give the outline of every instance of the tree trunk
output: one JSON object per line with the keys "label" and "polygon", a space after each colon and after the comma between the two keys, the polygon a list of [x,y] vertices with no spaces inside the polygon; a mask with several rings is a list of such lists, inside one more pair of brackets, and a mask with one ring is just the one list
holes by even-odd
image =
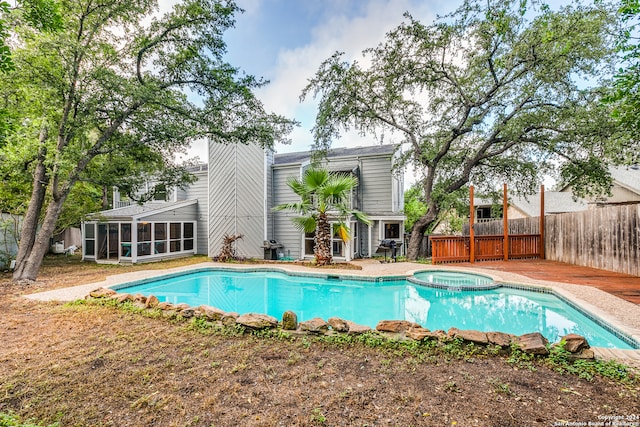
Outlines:
{"label": "tree trunk", "polygon": [[407,259],[410,261],[416,261],[419,257],[423,239],[427,236],[424,235],[437,218],[437,208],[431,203],[430,203],[426,213],[415,222],[412,229],[407,249]]}
{"label": "tree trunk", "polygon": [[45,142],[48,137],[48,129],[45,123],[40,130],[39,141],[40,145],[36,167],[34,173],[32,194],[24,220],[21,228],[19,245],[13,277],[14,281],[18,280],[24,267],[24,263],[31,253],[35,243],[40,215],[44,202],[49,179],[44,162],[46,154]]}
{"label": "tree trunk", "polygon": [[109,190],[107,186],[103,186],[102,189],[102,209],[105,210],[109,209],[109,203],[108,194]]}
{"label": "tree trunk", "polygon": [[66,195],[60,199],[51,201],[48,206],[44,221],[38,233],[31,249],[19,265],[16,262],[16,269],[14,270],[13,279],[14,282],[25,282],[29,283],[35,281],[45,255],[49,249],[50,245],[50,239],[54,232],[56,223],[61,212]]}
{"label": "tree trunk", "polygon": [[320,266],[329,264],[332,262],[331,247],[331,225],[328,220],[326,213],[320,213],[318,217],[316,231],[316,242],[315,251],[316,263]]}

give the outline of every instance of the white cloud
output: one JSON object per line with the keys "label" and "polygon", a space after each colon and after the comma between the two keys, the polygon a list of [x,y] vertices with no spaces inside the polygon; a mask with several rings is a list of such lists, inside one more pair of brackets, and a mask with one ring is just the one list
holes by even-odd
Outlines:
{"label": "white cloud", "polygon": [[[313,142],[311,132],[317,110],[317,102],[311,98],[307,98],[303,103],[299,102],[300,94],[322,62],[337,51],[345,52],[344,59],[348,61],[356,60],[363,62],[362,51],[367,48],[374,47],[384,40],[386,33],[404,21],[403,13],[408,12],[415,18],[427,24],[434,20],[436,13],[441,12],[443,7],[451,7],[451,4],[443,5],[436,1],[406,0],[360,0],[356,3],[326,0],[323,4],[324,10],[318,14],[316,23],[308,29],[310,35],[301,36],[300,40],[310,40],[306,44],[292,48],[281,48],[278,52],[271,69],[259,70],[250,69],[250,73],[265,77],[271,82],[256,93],[263,102],[267,110],[301,121],[302,126],[294,130],[290,136],[293,144],[285,146],[279,144],[276,149],[280,152],[286,152],[308,150]],[[254,33],[262,31],[263,37],[269,37],[268,29],[251,28],[257,14],[265,13],[265,8],[270,7],[268,0],[242,2],[245,13],[234,31],[243,32],[243,24],[250,26],[244,31]],[[339,140],[333,143],[337,147],[348,147],[370,145],[374,143],[373,135],[363,138],[354,131],[344,133]],[[206,159],[206,147],[202,144],[198,144],[190,150],[190,155],[199,155],[202,159]],[[242,49],[260,49],[260,45],[248,43]],[[385,142],[400,142],[399,137],[394,135],[394,139],[387,138]]]}
{"label": "white cloud", "polygon": [[[415,6],[410,0],[369,0],[357,16],[349,17],[339,7],[334,13],[328,12],[326,21],[318,22],[316,26],[310,30],[312,35],[310,43],[293,49],[284,49],[279,52],[275,68],[268,73],[271,84],[260,90],[259,95],[268,109],[289,117],[293,117],[302,122],[302,128],[292,134],[293,145],[282,148],[278,151],[291,151],[307,149],[313,143],[310,131],[314,123],[317,103],[311,98],[307,98],[303,103],[299,103],[299,97],[308,80],[312,78],[321,63],[337,51],[345,52],[344,59],[348,61],[363,61],[362,51],[367,48],[376,46],[384,40],[385,34],[403,21],[403,13],[407,11],[424,20],[431,21],[435,15],[427,10],[427,5],[422,1],[420,6]],[[346,132],[335,145],[339,146],[350,146],[371,144],[374,136],[363,138],[355,132]]]}

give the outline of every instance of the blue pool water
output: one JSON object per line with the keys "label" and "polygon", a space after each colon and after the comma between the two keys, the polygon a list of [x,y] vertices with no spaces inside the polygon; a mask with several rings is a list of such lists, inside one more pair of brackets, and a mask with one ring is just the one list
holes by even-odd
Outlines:
{"label": "blue pool water", "polygon": [[265,313],[280,319],[285,311],[292,310],[297,314],[299,322],[316,317],[324,318],[338,317],[375,328],[379,320],[402,319],[418,323],[431,330],[456,328],[504,332],[518,335],[539,331],[551,342],[557,342],[561,336],[571,333],[584,335],[592,346],[626,349],[635,348],[553,295],[503,287],[491,290],[461,291],[433,288],[412,283],[406,280],[364,281],[288,275],[277,272],[237,272],[218,270],[209,270],[160,279],[119,290],[134,294],[155,295],[161,302],[186,303],[192,306],[210,305],[228,312],[249,313]]}

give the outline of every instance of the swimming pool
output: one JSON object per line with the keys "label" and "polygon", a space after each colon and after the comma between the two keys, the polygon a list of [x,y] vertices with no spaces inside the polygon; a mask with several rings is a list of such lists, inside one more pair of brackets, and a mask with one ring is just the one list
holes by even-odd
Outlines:
{"label": "swimming pool", "polygon": [[573,333],[585,336],[592,346],[625,349],[636,347],[604,328],[584,314],[552,294],[527,291],[508,287],[470,292],[421,286],[404,278],[368,280],[343,279],[336,276],[302,276],[270,271],[231,271],[219,269],[208,269],[190,273],[170,276],[119,288],[120,292],[154,295],[161,301],[176,303],[186,303],[192,306],[210,305],[228,312],[249,313],[262,313],[281,318],[284,311],[291,310],[297,314],[299,322],[316,317],[324,318],[338,317],[374,328],[380,320],[402,319],[418,323],[431,330],[455,328],[505,332],[518,335],[539,331],[551,342],[557,342],[560,336]]}

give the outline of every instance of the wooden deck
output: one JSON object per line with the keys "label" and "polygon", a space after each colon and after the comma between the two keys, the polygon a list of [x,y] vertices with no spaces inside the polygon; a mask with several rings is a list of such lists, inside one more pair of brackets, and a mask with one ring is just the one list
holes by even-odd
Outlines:
{"label": "wooden deck", "polygon": [[467,263],[460,263],[455,265],[502,271],[520,274],[534,279],[591,286],[595,287],[640,306],[640,277],[617,273],[604,270],[545,260],[533,259],[531,260],[487,261],[477,262],[473,264]]}

